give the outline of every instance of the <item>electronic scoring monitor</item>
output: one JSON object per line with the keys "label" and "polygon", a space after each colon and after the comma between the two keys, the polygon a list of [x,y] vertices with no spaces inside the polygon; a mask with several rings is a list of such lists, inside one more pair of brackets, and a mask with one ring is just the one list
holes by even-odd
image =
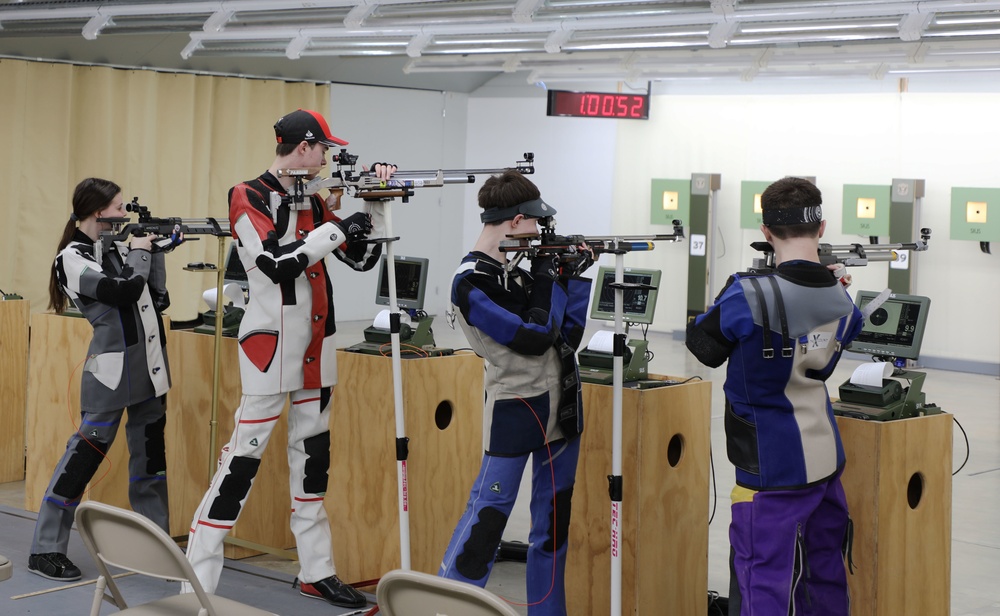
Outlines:
{"label": "electronic scoring monitor", "polygon": [[[623,289],[623,321],[635,324],[652,324],[658,292],[656,289]],[[590,319],[614,321],[614,310],[615,290],[610,286],[615,280],[615,271],[613,267],[601,266],[598,272],[591,306]],[[632,268],[626,267],[623,273],[623,282],[644,284],[659,288],[661,274],[660,270]]]}
{"label": "electronic scoring monitor", "polygon": [[[402,309],[423,310],[428,264],[428,258],[410,257],[395,255],[396,294],[398,307]],[[388,272],[386,268],[387,257],[383,256],[380,263],[379,280],[376,296],[376,304],[383,305],[389,305],[389,283]]]}
{"label": "electronic scoring monitor", "polygon": [[244,296],[244,305],[249,299],[249,289],[248,276],[238,253],[237,244],[235,240],[230,244],[230,248],[225,262],[223,280],[226,285],[234,283],[238,285],[243,290]]}
{"label": "electronic scoring monitor", "polygon": [[[918,358],[928,314],[930,302],[928,297],[900,294],[892,294],[885,302],[868,316],[858,337],[846,348],[850,351],[878,356],[911,359]],[[879,295],[872,291],[859,291],[856,298],[856,304],[862,310]]]}

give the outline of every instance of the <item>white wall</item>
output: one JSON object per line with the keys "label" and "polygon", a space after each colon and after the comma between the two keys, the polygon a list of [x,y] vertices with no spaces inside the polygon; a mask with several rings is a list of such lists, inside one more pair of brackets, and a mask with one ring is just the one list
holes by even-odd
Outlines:
{"label": "white wall", "polygon": [[[828,230],[825,240],[834,244],[868,241],[840,233],[843,184],[889,184],[893,178],[924,178],[926,187],[919,224],[933,229],[930,251],[917,257],[914,292],[932,297],[932,306],[922,356],[997,365],[1000,361],[1000,313],[997,309],[1000,255],[983,255],[975,242],[949,240],[950,189],[954,186],[999,187],[989,146],[1000,141],[1000,86],[975,80],[909,82],[909,92],[898,93],[896,81],[725,82],[711,81],[656,86],[648,122],[545,117],[545,90],[499,79],[471,95],[353,86],[334,85],[331,119],[333,132],[351,141],[349,149],[367,163],[385,159],[406,168],[496,168],[510,166],[529,150],[536,155],[536,172],[532,179],[556,209],[559,232],[590,234],[667,232],[649,225],[649,186],[651,178],[689,178],[692,173],[720,173],[723,185],[717,196],[716,292],[731,272],[747,268],[754,255],[748,243],[760,239],[757,232],[739,229],[739,190],[741,180],[772,180],[787,175],[814,175],[823,193]],[[483,176],[473,185],[420,190],[410,204],[393,204],[398,253],[431,258],[431,282],[425,309],[432,314],[444,314],[453,268],[479,235],[477,195]],[[627,265],[660,268],[664,273],[654,330],[683,330],[688,243],[679,244],[658,244],[653,252],[628,255]],[[338,319],[371,319],[376,272],[357,275],[334,263]],[[885,287],[888,265],[880,263],[854,269],[855,289],[880,289]],[[347,212],[360,205],[347,202]]]}
{"label": "white wall", "polygon": [[[741,180],[772,180],[787,175],[814,175],[824,195],[824,212],[829,224],[825,241],[836,244],[868,241],[840,233],[843,184],[889,184],[893,178],[924,178],[927,187],[918,224],[934,229],[930,250],[916,259],[917,274],[913,292],[932,297],[932,306],[922,355],[995,364],[1000,363],[1000,312],[997,308],[1000,255],[984,255],[975,242],[949,240],[950,189],[954,186],[1000,187],[990,146],[1000,141],[1000,97],[993,83],[909,82],[909,92],[899,94],[896,81],[822,82],[822,93],[816,91],[817,82],[744,84],[694,83],[660,89],[653,96],[649,122],[546,118],[544,95],[525,88],[518,99],[496,88],[474,93],[469,100],[468,152],[471,159],[511,148],[535,148],[539,161],[536,181],[559,212],[559,230],[563,233],[645,233],[669,229],[649,226],[649,185],[652,178],[688,179],[693,172],[721,173],[723,183],[717,199],[718,242],[714,296],[729,274],[749,266],[754,255],[748,244],[759,239],[759,233],[739,229],[739,197]],[[685,327],[686,245],[659,244],[653,252],[628,255],[627,264],[664,270],[654,330],[673,331]],[[886,284],[888,264],[881,263],[853,269],[855,289],[883,289]],[[473,221],[465,221],[465,242],[470,244]],[[573,207],[570,215],[563,214],[567,203]]]}
{"label": "white wall", "polygon": [[[389,162],[398,165],[400,170],[455,169],[466,168],[466,94],[333,84],[329,120],[333,133],[349,142],[348,151],[359,156],[359,163]],[[465,191],[462,185],[447,185],[440,188],[418,189],[408,204],[393,200],[390,206],[395,236],[402,238],[394,245],[395,254],[429,258],[428,286],[425,301],[425,310],[440,317],[448,297],[451,277],[464,252],[461,239]],[[374,304],[379,267],[365,273],[356,273],[331,257],[328,264],[335,289],[334,296],[337,320],[371,320],[382,307]],[[364,205],[361,200],[344,198],[343,216],[356,211]]]}
{"label": "white wall", "polygon": [[[471,166],[509,164],[524,152],[533,152],[535,156],[535,174],[529,178],[540,188],[543,199],[556,209],[557,232],[565,234],[609,234],[612,230],[614,192],[616,121],[553,117],[546,117],[546,98],[543,90],[525,89],[522,96],[510,97],[510,90],[501,90],[494,96],[475,95],[469,98],[468,156]],[[469,248],[478,237],[482,227],[476,197],[477,186],[469,188],[462,244]]]}

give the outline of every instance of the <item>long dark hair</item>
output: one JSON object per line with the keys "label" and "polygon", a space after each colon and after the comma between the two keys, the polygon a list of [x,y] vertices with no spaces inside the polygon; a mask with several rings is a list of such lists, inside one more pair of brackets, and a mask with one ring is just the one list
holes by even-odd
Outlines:
{"label": "long dark hair", "polygon": [[[73,212],[64,229],[56,251],[57,256],[67,246],[76,232],[77,222],[85,219],[93,214],[106,208],[122,190],[115,182],[98,178],[86,178],[76,186],[72,199]],[[66,308],[67,298],[63,292],[57,278],[54,264],[50,273],[49,294],[49,308],[60,314]]]}

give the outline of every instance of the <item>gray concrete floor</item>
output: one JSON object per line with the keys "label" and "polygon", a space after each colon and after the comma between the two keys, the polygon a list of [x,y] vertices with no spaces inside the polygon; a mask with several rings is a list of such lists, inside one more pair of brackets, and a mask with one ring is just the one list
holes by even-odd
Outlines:
{"label": "gray concrete floor", "polygon": [[[969,460],[953,479],[952,578],[952,616],[1000,616],[1000,586],[996,583],[1000,568],[1000,380],[993,376],[927,369],[928,374],[924,389],[927,399],[953,414],[968,435]],[[708,588],[728,595],[728,553],[729,493],[733,484],[733,469],[726,458],[723,424],[722,369],[708,369],[695,361],[681,343],[668,334],[649,333],[650,348],[655,355],[650,366],[650,373],[691,376],[697,375],[713,382],[712,419],[712,441],[716,479],[711,491],[716,513],[709,527]],[[525,567],[522,563],[500,562],[494,569],[488,588],[512,602],[523,615],[527,611],[515,605],[525,601],[524,583]],[[526,541],[528,530],[527,508],[519,503],[508,526],[504,539]],[[434,329],[437,346],[464,347],[466,343],[461,332],[448,329],[442,316],[437,319]],[[0,484],[0,503],[23,508],[24,490],[23,482]],[[367,322],[338,323],[340,344],[346,346],[358,341]],[[832,389],[848,378],[859,362],[844,360],[828,383]],[[966,442],[956,425],[953,453],[953,468],[958,469],[966,455]],[[252,560],[254,565],[295,572],[293,563],[264,556]],[[605,324],[592,321],[584,341]],[[633,328],[632,337],[641,335]]]}

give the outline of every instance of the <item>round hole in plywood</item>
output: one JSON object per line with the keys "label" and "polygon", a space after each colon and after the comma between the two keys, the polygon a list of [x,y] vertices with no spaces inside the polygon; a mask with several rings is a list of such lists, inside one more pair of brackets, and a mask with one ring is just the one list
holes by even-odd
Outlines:
{"label": "round hole in plywood", "polygon": [[911,509],[916,509],[922,499],[924,487],[924,479],[922,473],[916,472],[911,477],[908,483],[907,490],[907,500],[908,504]]}
{"label": "round hole in plywood", "polygon": [[453,415],[453,407],[451,402],[447,400],[443,400],[437,406],[435,412],[435,424],[439,430],[445,430],[451,423]]}
{"label": "round hole in plywood", "polygon": [[685,446],[684,437],[680,434],[675,434],[669,439],[667,450],[667,462],[672,467],[676,467],[679,463],[683,456]]}

